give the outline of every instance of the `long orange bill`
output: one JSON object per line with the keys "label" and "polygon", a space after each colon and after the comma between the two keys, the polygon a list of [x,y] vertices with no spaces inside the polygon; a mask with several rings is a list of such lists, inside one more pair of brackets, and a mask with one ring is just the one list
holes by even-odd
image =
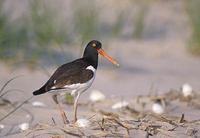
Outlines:
{"label": "long orange bill", "polygon": [[115,60],[111,57],[101,48],[98,50],[98,53],[102,55],[103,57],[107,59],[111,62],[117,66],[119,66],[119,65],[116,60]]}

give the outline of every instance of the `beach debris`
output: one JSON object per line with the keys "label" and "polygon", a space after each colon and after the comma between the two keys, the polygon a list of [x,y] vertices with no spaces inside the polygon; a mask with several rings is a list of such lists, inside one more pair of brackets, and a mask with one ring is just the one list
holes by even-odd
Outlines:
{"label": "beach debris", "polygon": [[17,126],[23,131],[27,130],[28,128],[29,130],[29,123],[22,123]]}
{"label": "beach debris", "polygon": [[[171,90],[167,93],[154,95],[144,95],[135,97],[131,102],[126,99],[113,99],[108,102],[103,102],[101,107],[99,108],[95,106],[92,107],[91,113],[96,113],[91,117],[86,117],[86,119],[78,119],[78,121],[74,123],[66,124],[65,127],[55,124],[41,124],[31,127],[31,132],[27,135],[33,135],[37,134],[46,135],[39,132],[49,132],[49,130],[54,130],[54,132],[59,132],[59,135],[69,137],[130,137],[136,134],[136,137],[141,137],[141,135],[147,137],[199,137],[200,127],[200,122],[198,118],[194,120],[187,120],[184,114],[180,112],[179,108],[186,109],[190,108],[186,113],[190,111],[194,111],[198,117],[198,112],[200,108],[200,94],[192,92],[196,95],[190,98],[192,99],[187,101],[187,105],[186,103],[180,99],[191,99],[183,96],[182,91],[178,90]],[[117,110],[111,110],[111,106],[114,109],[119,109]],[[120,112],[120,108],[123,108],[124,110]],[[144,108],[142,108],[142,104],[145,104]],[[191,109],[191,106],[195,107],[191,110]],[[135,132],[139,132],[138,136]],[[106,108],[110,106],[110,109]],[[178,116],[176,115],[178,112]],[[55,134],[52,135],[56,136]]]}
{"label": "beach debris", "polygon": [[32,106],[37,107],[46,107],[46,105],[42,102],[38,101],[34,101],[33,103],[32,101]]}
{"label": "beach debris", "polygon": [[93,90],[90,95],[89,98],[92,102],[97,102],[105,100],[106,97],[105,96],[101,91],[97,90]]}
{"label": "beach debris", "polygon": [[152,107],[152,111],[157,114],[163,114],[164,112],[164,107],[160,101],[161,100],[157,100],[157,101],[153,103]]}
{"label": "beach debris", "polygon": [[89,127],[90,125],[90,121],[88,119],[82,118],[80,119],[78,119],[76,123],[77,126],[83,128]]}
{"label": "beach debris", "polygon": [[183,96],[186,97],[194,95],[193,94],[193,90],[191,85],[187,83],[186,83],[184,84],[183,84],[181,88],[182,90]]}
{"label": "beach debris", "polygon": [[112,109],[116,109],[114,110],[119,109],[129,106],[128,105],[130,104],[126,101],[122,101],[118,102],[113,105],[112,104]]}

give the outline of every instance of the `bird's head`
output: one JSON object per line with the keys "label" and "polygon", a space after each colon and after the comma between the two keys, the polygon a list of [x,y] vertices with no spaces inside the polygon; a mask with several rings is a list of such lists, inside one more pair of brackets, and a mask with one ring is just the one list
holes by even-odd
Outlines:
{"label": "bird's head", "polygon": [[119,65],[116,60],[115,60],[110,56],[102,49],[102,45],[101,42],[100,42],[96,40],[93,40],[89,42],[87,46],[88,47],[89,47],[96,50],[100,55],[107,59],[114,64],[118,66],[119,66]]}

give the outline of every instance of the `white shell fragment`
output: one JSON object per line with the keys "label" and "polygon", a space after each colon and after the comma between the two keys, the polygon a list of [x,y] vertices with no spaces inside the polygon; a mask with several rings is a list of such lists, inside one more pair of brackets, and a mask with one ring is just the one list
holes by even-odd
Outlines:
{"label": "white shell fragment", "polygon": [[76,123],[77,126],[83,128],[89,127],[90,125],[90,121],[87,119],[81,118],[83,119],[78,119]]}
{"label": "white shell fragment", "polygon": [[45,107],[47,106],[43,103],[39,101],[34,101],[33,103],[32,101],[32,106],[37,107]]}
{"label": "white shell fragment", "polygon": [[18,127],[23,131],[27,130],[28,128],[29,130],[29,124],[27,123],[21,123],[23,124],[19,124]]}
{"label": "white shell fragment", "polygon": [[127,107],[129,103],[126,101],[122,101],[118,102],[113,105],[112,104],[112,109],[120,109],[124,107]]}
{"label": "white shell fragment", "polygon": [[2,124],[0,124],[0,129],[4,129],[6,127]]}
{"label": "white shell fragment", "polygon": [[182,92],[184,97],[192,96],[193,89],[192,89],[191,85],[190,85],[186,83],[182,85]]}
{"label": "white shell fragment", "polygon": [[154,103],[153,103],[152,107],[152,111],[157,114],[161,114],[164,113],[164,108],[161,103],[156,102]]}
{"label": "white shell fragment", "polygon": [[106,98],[104,94],[98,90],[93,90],[90,95],[89,98],[92,102],[97,102],[105,100],[105,98]]}

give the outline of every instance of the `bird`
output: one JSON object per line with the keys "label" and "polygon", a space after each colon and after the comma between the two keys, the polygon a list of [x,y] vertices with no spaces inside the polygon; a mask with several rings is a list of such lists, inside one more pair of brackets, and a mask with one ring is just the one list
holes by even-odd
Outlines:
{"label": "bird", "polygon": [[77,112],[78,102],[80,95],[88,89],[92,84],[95,78],[96,72],[98,65],[98,56],[99,54],[108,60],[112,63],[117,66],[119,66],[119,65],[115,59],[114,59],[110,56],[103,50],[101,42],[97,40],[91,40],[86,46],[82,57],[68,63],[64,64],[57,68],[57,69],[46,83],[39,89],[33,92],[34,96],[46,93],[48,93],[52,94],[52,97],[54,101],[58,106],[64,123],[66,124],[70,122],[69,121],[65,113],[62,109],[58,101],[58,100],[57,96],[62,94],[65,93],[71,93],[74,97],[73,113],[74,121],[75,123],[77,120]]}

